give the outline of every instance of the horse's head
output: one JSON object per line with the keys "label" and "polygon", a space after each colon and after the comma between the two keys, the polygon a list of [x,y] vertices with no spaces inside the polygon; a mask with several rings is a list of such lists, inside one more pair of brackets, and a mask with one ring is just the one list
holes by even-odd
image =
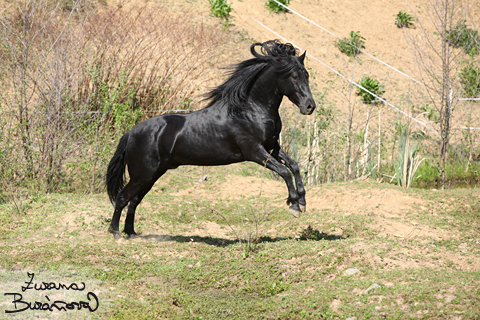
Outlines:
{"label": "horse's head", "polygon": [[288,57],[291,68],[287,71],[283,73],[279,73],[279,88],[282,94],[288,97],[290,101],[296,105],[299,108],[301,113],[305,115],[310,115],[316,107],[316,104],[312,96],[309,84],[309,75],[304,65],[304,61],[306,53],[305,51],[300,57],[294,56]]}

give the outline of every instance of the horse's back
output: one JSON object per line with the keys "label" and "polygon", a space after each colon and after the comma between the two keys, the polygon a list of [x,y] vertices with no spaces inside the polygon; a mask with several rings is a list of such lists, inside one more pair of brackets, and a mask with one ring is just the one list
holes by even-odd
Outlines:
{"label": "horse's back", "polygon": [[236,138],[233,134],[231,119],[212,109],[203,109],[192,113],[160,115],[143,121],[131,130],[128,145],[129,157],[133,162],[141,155],[148,155],[151,160],[160,162],[164,165],[172,168],[182,165],[221,165],[243,161],[243,156],[236,142]]}

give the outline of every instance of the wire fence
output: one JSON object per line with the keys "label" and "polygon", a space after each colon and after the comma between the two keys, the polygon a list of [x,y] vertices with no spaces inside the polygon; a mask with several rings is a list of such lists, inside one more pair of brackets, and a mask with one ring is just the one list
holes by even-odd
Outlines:
{"label": "wire fence", "polygon": [[[424,155],[430,154],[430,160],[424,162],[425,166],[439,167],[438,159],[434,159],[438,153],[438,145],[441,140],[441,133],[433,127],[437,121],[435,113],[428,114],[428,105],[443,98],[424,95],[419,91],[413,95],[397,97],[391,95],[387,98],[381,97],[358,83],[346,72],[342,72],[311,54],[308,47],[302,48],[276,31],[245,12],[241,12],[263,30],[268,31],[276,37],[292,44],[300,49],[306,50],[309,57],[351,85],[368,93],[375,98],[370,105],[355,102],[348,93],[338,101],[320,100],[319,107],[336,107],[337,111],[344,110],[342,117],[336,117],[337,130],[331,127],[325,130],[311,130],[323,126],[325,115],[316,116],[312,119],[296,119],[292,121],[287,117],[283,135],[283,142],[305,170],[305,178],[311,184],[332,181],[355,179],[366,174],[376,173],[376,177],[390,177],[390,181],[396,177],[395,169],[398,153],[398,140],[406,125],[415,141],[411,143],[423,151]],[[456,108],[450,123],[451,146],[450,173],[451,182],[454,175],[462,176],[457,167],[462,167],[463,173],[473,172],[472,165],[477,157],[479,135],[474,132],[480,130],[480,114],[475,111],[477,98],[452,97],[450,92],[449,103]],[[425,84],[358,47],[361,52],[416,84],[425,88]],[[321,29],[335,38],[340,39],[337,35],[294,10],[274,0],[280,5],[307,22]],[[306,137],[303,142],[305,147],[303,155],[299,155],[299,141],[297,132],[302,131]],[[425,131],[432,132],[436,138],[429,138]],[[388,106],[394,113],[390,112],[381,106]],[[474,173],[474,180],[478,181],[478,176]],[[352,110],[356,108],[355,115]],[[400,120],[399,115],[405,119]]]}

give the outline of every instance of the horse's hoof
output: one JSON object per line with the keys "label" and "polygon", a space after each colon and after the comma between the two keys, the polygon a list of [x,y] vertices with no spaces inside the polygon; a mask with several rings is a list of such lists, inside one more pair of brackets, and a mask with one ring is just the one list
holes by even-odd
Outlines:
{"label": "horse's hoof", "polygon": [[298,204],[299,202],[300,210],[303,212],[307,211],[306,210],[306,202],[304,198],[300,198],[302,199],[299,199]]}
{"label": "horse's hoof", "polygon": [[300,205],[299,207],[298,203],[294,203],[296,204],[291,205],[289,208],[290,213],[296,218],[300,218],[300,212],[301,214]]}
{"label": "horse's hoof", "polygon": [[114,229],[112,226],[109,226],[108,231],[110,233],[115,234],[119,232],[119,231]]}
{"label": "horse's hoof", "polygon": [[128,235],[128,239],[134,239],[138,237],[136,233],[135,233]]}
{"label": "horse's hoof", "polygon": [[122,238],[120,233],[118,232],[116,232],[112,235],[114,235],[114,240],[118,240]]}

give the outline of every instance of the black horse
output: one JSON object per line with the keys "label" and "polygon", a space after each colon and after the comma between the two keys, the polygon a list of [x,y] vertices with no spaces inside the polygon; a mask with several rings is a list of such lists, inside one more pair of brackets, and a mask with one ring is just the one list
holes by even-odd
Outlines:
{"label": "black horse", "polygon": [[[215,166],[247,161],[253,161],[279,174],[286,182],[289,194],[287,201],[294,216],[298,217],[301,210],[306,210],[305,191],[297,163],[282,150],[278,142],[282,124],[279,114],[279,109],[283,96],[287,96],[300,110],[303,115],[311,114],[316,106],[309,87],[308,74],[304,66],[305,53],[296,57],[296,49],[290,44],[283,44],[276,40],[264,42],[252,44],[250,50],[254,57],[235,65],[228,80],[207,94],[207,99],[211,100],[206,108],[190,113],[160,115],[141,122],[121,137],[115,153],[109,164],[106,177],[108,195],[115,208],[109,229],[115,238],[119,237],[119,222],[122,210],[129,203],[124,230],[127,235],[135,237],[134,218],[136,207],[158,179],[168,170],[184,165]],[[130,179],[125,186],[125,169],[127,165]],[[296,182],[296,189],[292,179],[291,171]],[[260,52],[256,52],[256,47],[260,47]]]}

